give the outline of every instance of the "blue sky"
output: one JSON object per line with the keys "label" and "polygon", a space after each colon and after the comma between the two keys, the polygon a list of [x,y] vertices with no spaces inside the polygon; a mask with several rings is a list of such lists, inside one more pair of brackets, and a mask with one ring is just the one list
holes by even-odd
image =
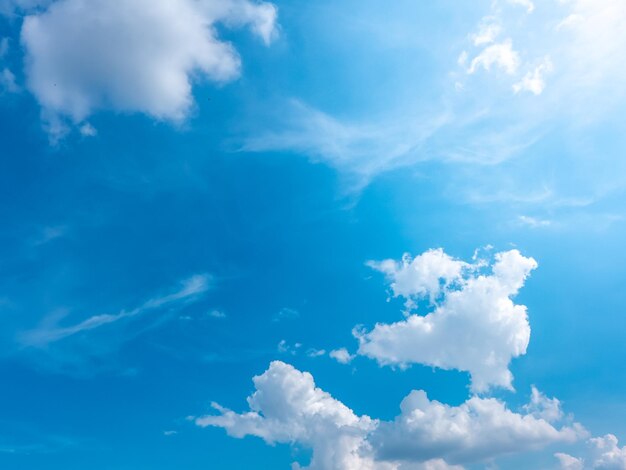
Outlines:
{"label": "blue sky", "polygon": [[309,469],[313,470],[626,469],[625,293],[626,181],[624,20],[626,8],[621,0],[521,0],[412,2],[197,0],[130,0],[118,5],[102,0],[0,0],[0,375],[0,469]]}

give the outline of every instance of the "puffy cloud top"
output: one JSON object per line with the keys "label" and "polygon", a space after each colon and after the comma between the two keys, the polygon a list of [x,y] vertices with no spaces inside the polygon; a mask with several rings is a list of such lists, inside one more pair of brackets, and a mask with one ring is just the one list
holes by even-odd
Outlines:
{"label": "puffy cloud top", "polygon": [[610,434],[601,437],[589,439],[588,444],[588,455],[584,458],[578,458],[567,454],[561,453],[555,454],[558,459],[563,470],[622,470],[626,469],[626,446],[619,448],[617,436]]}
{"label": "puffy cloud top", "polygon": [[217,416],[205,416],[197,419],[195,423],[202,427],[209,426],[224,427],[232,437],[242,437],[252,435],[260,437],[269,443],[285,443],[298,442],[314,449],[313,459],[309,468],[319,470],[341,469],[350,470],[364,470],[372,467],[360,456],[366,445],[364,438],[375,426],[375,422],[368,417],[358,417],[347,407],[324,391],[316,387],[311,374],[299,371],[289,365],[279,361],[271,362],[267,372],[253,379],[256,390],[248,399],[251,412],[239,414],[223,408],[215,403],[214,407],[222,414]]}
{"label": "puffy cloud top", "polygon": [[530,329],[525,306],[514,304],[511,298],[516,295],[530,273],[538,265],[534,259],[523,257],[517,249],[496,254],[490,273],[483,274],[485,267],[479,263],[472,265],[453,259],[439,250],[428,252],[411,260],[405,256],[401,264],[389,260],[371,265],[387,274],[395,295],[407,298],[409,306],[420,298],[442,296],[432,312],[424,316],[412,313],[405,320],[390,324],[378,324],[370,331],[354,331],[360,344],[358,353],[377,360],[380,364],[405,366],[412,363],[419,363],[446,369],[456,369],[470,372],[473,391],[483,392],[493,385],[512,389],[512,375],[508,369],[510,359],[525,354],[530,338]]}
{"label": "puffy cloud top", "polygon": [[574,442],[586,433],[578,424],[557,429],[548,421],[530,414],[520,414],[512,412],[501,402],[493,398],[484,398],[474,397],[457,407],[429,400],[424,391],[412,391],[401,403],[401,414],[394,422],[381,424],[371,438],[378,455],[386,460],[426,460],[430,458],[442,457],[451,464],[474,462],[493,458],[499,455],[532,450],[543,447],[546,442]]}
{"label": "puffy cloud top", "polygon": [[290,365],[277,361],[271,363],[267,371],[253,379],[256,390],[248,399],[250,411],[240,414],[213,404],[219,414],[196,418],[196,424],[203,427],[212,426],[224,428],[232,437],[257,436],[269,443],[298,443],[314,450],[309,470],[431,470],[460,469],[457,465],[490,459],[503,454],[532,450],[557,442],[572,442],[586,433],[579,424],[557,428],[545,419],[529,414],[513,413],[499,400],[474,397],[456,408],[429,400],[424,391],[413,391],[402,402],[400,415],[394,421],[384,422],[365,416],[358,416],[349,408],[326,392],[316,387],[311,374],[299,371]]}
{"label": "puffy cloud top", "polygon": [[215,24],[219,22],[228,26],[249,26],[267,45],[276,33],[275,25],[277,10],[272,4],[252,2],[247,0],[142,0],[111,1],[107,0],[60,0],[51,4],[45,12],[25,17],[22,32],[22,41],[27,52],[26,69],[28,85],[46,112],[52,117],[66,116],[75,122],[83,121],[94,111],[103,108],[126,112],[142,112],[158,119],[180,121],[186,117],[193,102],[191,91],[194,77],[204,77],[221,83],[236,78],[240,70],[240,58],[234,47],[218,38]]}

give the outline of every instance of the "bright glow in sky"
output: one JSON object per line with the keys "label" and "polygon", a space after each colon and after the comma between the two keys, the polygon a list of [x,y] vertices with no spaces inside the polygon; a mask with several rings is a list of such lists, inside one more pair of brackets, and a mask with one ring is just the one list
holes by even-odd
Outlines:
{"label": "bright glow in sky", "polygon": [[299,470],[626,470],[626,267],[626,2],[620,0],[261,1],[257,0],[0,0],[0,375],[0,469]]}

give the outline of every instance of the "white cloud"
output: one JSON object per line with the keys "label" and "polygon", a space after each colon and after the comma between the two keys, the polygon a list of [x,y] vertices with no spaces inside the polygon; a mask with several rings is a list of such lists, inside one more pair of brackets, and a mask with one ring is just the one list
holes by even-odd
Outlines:
{"label": "white cloud", "polygon": [[[247,399],[250,410],[240,414],[213,403],[213,407],[219,414],[193,418],[197,425],[203,427],[211,426],[224,428],[231,437],[242,438],[249,435],[260,437],[269,444],[280,443],[298,444],[313,449],[309,470],[429,470],[460,469],[462,464],[492,459],[504,454],[534,450],[559,442],[572,442],[584,434],[584,430],[576,424],[558,429],[545,420],[533,416],[514,413],[498,400],[473,397],[458,407],[453,407],[429,400],[423,391],[414,391],[401,403],[401,415],[391,422],[382,422],[365,415],[359,417],[349,408],[315,385],[313,377],[277,360],[271,363],[267,371],[253,379],[256,391]],[[295,463],[292,468],[301,468]]]}
{"label": "white cloud", "polygon": [[521,6],[527,9],[527,13],[531,13],[534,11],[535,7],[534,3],[530,0],[509,0],[509,3]]}
{"label": "white cloud", "polygon": [[302,346],[302,344],[300,343],[296,343],[292,345],[290,345],[287,341],[283,339],[278,343],[277,347],[277,351],[282,354],[285,354],[296,355],[298,351]]}
{"label": "white cloud", "polygon": [[309,470],[364,470],[373,468],[371,461],[361,455],[368,450],[365,436],[375,427],[375,422],[366,416],[359,417],[350,409],[316,386],[310,373],[301,372],[282,362],[274,361],[264,374],[253,378],[256,390],[247,400],[251,410],[241,415],[215,404],[213,406],[221,415],[200,417],[195,420],[196,424],[203,427],[214,426],[225,428],[230,436],[240,438],[250,434],[259,437],[271,444],[296,442],[313,449],[313,455]]}
{"label": "white cloud", "polygon": [[519,222],[532,228],[537,228],[550,226],[553,223],[549,220],[536,218],[531,216],[521,215],[518,218]]}
{"label": "white cloud", "polygon": [[[20,91],[20,87],[17,85],[16,78],[13,72],[7,67],[2,67],[0,70],[0,93],[3,92],[16,93]],[[9,38],[5,37],[0,40],[0,66],[2,65],[2,61],[8,53],[10,47],[9,42]]]}
{"label": "white cloud", "polygon": [[587,454],[584,458],[577,458],[567,454],[560,453],[554,454],[558,459],[563,470],[622,470],[626,469],[626,446],[619,448],[617,437],[611,434],[608,434],[602,437],[589,439]]}
{"label": "white cloud", "polygon": [[355,357],[354,355],[350,354],[346,348],[338,348],[340,349],[333,350],[329,352],[329,356],[333,359],[342,364],[349,364]]}
{"label": "white cloud", "polygon": [[275,314],[272,319],[273,322],[279,322],[283,320],[290,320],[296,319],[300,317],[299,311],[291,308],[284,307]]}
{"label": "white cloud", "polygon": [[530,403],[524,406],[525,411],[529,414],[539,419],[543,419],[549,422],[555,422],[563,418],[563,415],[560,401],[556,398],[548,398],[534,386],[531,387],[531,399]]}
{"label": "white cloud", "polygon": [[560,453],[556,453],[555,456],[559,460],[560,468],[563,470],[584,470],[584,465],[582,460],[571,456],[567,454]]}
{"label": "white cloud", "polygon": [[51,325],[46,321],[39,328],[25,332],[20,337],[21,343],[25,345],[41,347],[79,333],[90,330],[125,319],[135,317],[151,310],[157,309],[176,302],[186,302],[206,292],[210,288],[209,275],[195,275],[181,282],[181,288],[173,293],[153,298],[145,302],[140,306],[129,311],[122,311],[116,314],[102,314],[93,316],[73,325],[60,327],[55,324]]}
{"label": "white cloud", "polygon": [[[530,329],[525,306],[514,304],[511,299],[516,295],[530,273],[538,265],[534,259],[523,257],[517,249],[496,254],[490,273],[484,273],[485,267],[478,264],[475,268],[466,270],[462,278],[456,277],[461,264],[455,264],[442,253],[430,252],[429,258],[436,254],[442,265],[453,269],[410,270],[411,262],[395,266],[391,260],[377,264],[384,268],[392,285],[409,273],[409,282],[401,285],[400,295],[414,302],[435,292],[441,292],[442,299],[431,312],[424,316],[412,313],[403,321],[391,324],[377,324],[370,332],[355,328],[355,335],[359,341],[359,354],[375,359],[382,365],[397,365],[404,367],[414,362],[446,369],[455,369],[470,372],[473,391],[485,391],[491,386],[512,388],[512,375],[508,368],[511,359],[525,354],[530,338]],[[453,284],[445,285],[451,280],[455,280]],[[445,279],[437,276],[453,276]]]}
{"label": "white cloud", "polygon": [[557,22],[556,29],[561,42],[558,46],[559,69],[564,71],[561,86],[566,94],[563,98],[568,101],[574,100],[581,101],[579,112],[588,119],[590,115],[607,111],[605,106],[613,106],[624,98],[623,82],[626,78],[626,63],[623,52],[626,47],[626,37],[623,26],[626,19],[626,3],[621,0],[572,0],[566,4],[567,11],[562,19]]}
{"label": "white cloud", "polygon": [[0,72],[0,91],[5,91],[11,93],[16,93],[20,91],[20,89],[16,81],[16,77],[10,69],[5,67]]}
{"label": "white cloud", "polygon": [[324,356],[326,354],[326,350],[323,349],[309,348],[306,353],[307,356],[312,358]]}
{"label": "white cloud", "polygon": [[487,47],[477,56],[472,60],[468,69],[469,74],[475,73],[477,69],[481,67],[486,71],[490,71],[493,66],[497,66],[508,74],[514,74],[517,70],[520,64],[520,58],[518,52],[514,50],[510,38],[500,43],[491,45]]}
{"label": "white cloud", "polygon": [[582,16],[578,14],[570,14],[565,18],[557,24],[556,29],[558,31],[569,28],[574,27],[584,20]]}
{"label": "white cloud", "polygon": [[81,126],[79,130],[81,135],[85,136],[86,137],[93,137],[97,135],[97,130],[94,126],[87,122]]}
{"label": "white cloud", "polygon": [[69,118],[77,124],[99,109],[144,113],[158,119],[179,122],[188,115],[193,104],[192,83],[201,77],[222,83],[236,78],[240,72],[240,58],[232,44],[219,39],[214,24],[220,23],[230,26],[248,26],[267,44],[275,34],[276,7],[269,3],[254,3],[247,0],[133,0],[112,3],[106,0],[58,0],[42,13],[27,16],[24,20],[21,37],[26,51],[26,70],[28,86],[48,114]]}
{"label": "white cloud", "polygon": [[207,314],[209,315],[209,316],[214,318],[223,319],[227,317],[226,313],[222,312],[224,311],[217,310],[213,310]]}
{"label": "white cloud", "polygon": [[474,45],[477,46],[493,43],[496,38],[502,31],[502,26],[491,17],[486,17],[488,18],[483,19],[478,31],[471,36]]}
{"label": "white cloud", "polygon": [[380,173],[430,157],[422,152],[425,144],[434,133],[445,124],[447,117],[444,113],[438,115],[402,117],[392,121],[370,122],[348,121],[338,119],[293,99],[290,103],[279,105],[280,114],[277,118],[276,130],[265,131],[246,139],[241,150],[254,152],[273,151],[291,151],[306,155],[315,162],[324,162],[359,179],[355,183],[359,188],[368,183],[370,178]]}
{"label": "white cloud", "polygon": [[413,391],[401,402],[401,414],[392,422],[381,423],[370,439],[379,458],[392,461],[403,460],[423,460],[437,457],[453,464],[463,464],[488,460],[501,455],[535,450],[555,442],[574,442],[586,435],[581,425],[575,424],[557,429],[546,419],[529,414],[520,414],[512,412],[498,399],[473,397],[458,406],[452,406],[429,400],[424,391]]}
{"label": "white cloud", "polygon": [[467,263],[455,259],[444,253],[443,249],[432,249],[412,259],[408,253],[404,254],[400,262],[389,259],[379,262],[373,261],[367,262],[368,266],[385,274],[390,283],[394,296],[407,298],[408,307],[413,306],[412,298],[428,297],[433,302],[451,285],[461,280],[464,271],[472,267]]}
{"label": "white cloud", "polygon": [[545,79],[545,75],[549,73],[554,69],[551,61],[549,58],[545,58],[540,64],[535,67],[533,71],[528,72],[521,80],[513,85],[513,90],[516,94],[522,91],[528,91],[536,95],[540,95],[546,87]]}

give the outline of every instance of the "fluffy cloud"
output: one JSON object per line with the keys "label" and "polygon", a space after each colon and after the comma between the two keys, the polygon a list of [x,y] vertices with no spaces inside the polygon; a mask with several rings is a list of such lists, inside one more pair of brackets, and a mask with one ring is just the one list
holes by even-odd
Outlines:
{"label": "fluffy cloud", "polygon": [[240,71],[240,58],[233,45],[218,38],[215,23],[232,27],[247,26],[268,45],[275,33],[276,8],[271,3],[259,3],[248,0],[132,0],[121,2],[102,0],[60,0],[51,4],[46,12],[25,17],[21,36],[26,52],[26,69],[28,88],[32,91],[51,120],[65,116],[75,123],[81,122],[97,109],[110,109],[123,112],[141,112],[158,119],[180,122],[187,116],[193,103],[192,82],[201,77],[221,83],[236,78]]}
{"label": "fluffy cloud", "polygon": [[463,271],[471,267],[468,263],[452,258],[441,249],[433,249],[413,258],[406,253],[399,262],[390,259],[379,262],[369,261],[367,265],[385,274],[391,282],[390,286],[395,296],[404,297],[409,302],[408,307],[413,306],[412,298],[430,297],[431,303],[448,287],[462,278]]}
{"label": "fluffy cloud", "polygon": [[557,429],[546,419],[529,414],[520,414],[512,412],[501,402],[492,398],[473,397],[456,407],[429,400],[424,391],[413,391],[402,401],[401,408],[402,413],[393,422],[381,423],[370,439],[377,455],[385,460],[396,461],[426,460],[437,457],[444,458],[447,463],[462,464],[487,460],[505,454],[529,451],[543,447],[548,443],[557,442],[573,442],[585,435],[584,429],[578,424]]}
{"label": "fluffy cloud", "polygon": [[528,91],[536,95],[540,95],[546,87],[545,76],[553,70],[553,66],[550,58],[546,58],[531,71],[526,74],[521,80],[513,85],[513,90],[516,94],[522,91]]}
{"label": "fluffy cloud", "polygon": [[[532,450],[557,442],[571,442],[585,432],[577,425],[557,429],[547,421],[529,414],[523,415],[508,410],[504,404],[494,399],[471,398],[459,407],[451,407],[428,399],[424,391],[413,391],[401,404],[401,415],[391,422],[381,422],[366,416],[358,416],[349,408],[315,385],[313,378],[309,373],[299,371],[287,364],[277,361],[272,363],[267,371],[253,379],[256,390],[248,399],[250,411],[240,414],[213,404],[219,414],[195,418],[195,424],[204,427],[211,426],[224,428],[231,437],[241,438],[248,435],[260,437],[268,443],[296,443],[313,449],[309,470],[438,470],[463,468],[456,465],[493,458],[503,454]],[[293,469],[301,468],[295,463]]]}
{"label": "fluffy cloud", "polygon": [[618,445],[618,439],[613,434],[608,434],[603,437],[589,439],[588,444],[588,455],[584,458],[577,458],[567,454],[560,453],[554,454],[558,459],[563,470],[622,470],[626,469],[626,446],[620,448]]}
{"label": "fluffy cloud", "polygon": [[265,373],[253,379],[256,390],[248,399],[251,412],[239,414],[214,404],[215,409],[222,413],[217,416],[206,416],[195,419],[198,426],[215,426],[225,428],[229,435],[240,438],[249,435],[257,436],[269,443],[288,443],[297,442],[313,449],[313,456],[309,469],[330,470],[364,470],[373,468],[371,460],[364,456],[368,451],[365,438],[374,428],[376,423],[367,416],[359,417],[350,409],[324,391],[316,387],[312,376],[308,373],[303,373],[282,362],[274,361]]}
{"label": "fluffy cloud", "polygon": [[355,328],[355,334],[360,344],[358,353],[377,360],[382,365],[395,365],[404,366],[415,363],[470,372],[473,391],[484,392],[492,385],[512,389],[512,375],[507,367],[512,358],[525,354],[530,338],[530,329],[525,306],[514,304],[511,299],[516,295],[530,273],[538,265],[534,259],[523,257],[517,249],[497,254],[489,272],[479,263],[473,266],[452,259],[440,251],[431,251],[412,260],[406,256],[400,264],[389,260],[371,265],[386,273],[395,294],[413,303],[424,297],[442,296],[433,311],[426,315],[410,314],[405,320],[390,324],[377,324],[370,332]]}
{"label": "fluffy cloud", "polygon": [[477,56],[473,59],[469,67],[468,72],[470,74],[474,73],[480,68],[490,71],[493,66],[497,66],[508,74],[514,74],[517,70],[520,64],[520,60],[518,52],[514,50],[510,38],[500,43],[491,45],[487,47]]}
{"label": "fluffy cloud", "polygon": [[329,352],[329,356],[333,359],[342,364],[349,364],[353,360],[355,356],[349,353],[349,351],[345,348],[338,348],[340,349],[333,350]]}

